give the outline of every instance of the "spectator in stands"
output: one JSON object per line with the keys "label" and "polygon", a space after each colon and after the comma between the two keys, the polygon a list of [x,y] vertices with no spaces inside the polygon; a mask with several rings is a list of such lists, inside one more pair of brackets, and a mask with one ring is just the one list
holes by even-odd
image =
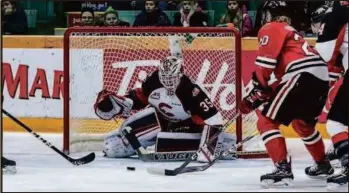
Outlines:
{"label": "spectator in stands", "polygon": [[174,18],[173,26],[177,26],[190,27],[188,26],[195,27],[203,27],[208,26],[208,15],[202,11],[201,7],[199,7],[196,1],[182,1],[182,6],[179,11],[180,12],[175,13]]}
{"label": "spectator in stands", "polygon": [[85,7],[87,8],[83,8],[81,12],[81,25],[84,26],[94,26],[95,24],[95,17],[94,10],[91,8]]}
{"label": "spectator in stands", "polygon": [[27,17],[23,9],[18,6],[17,2],[13,1],[3,1],[2,4],[2,26],[3,34],[8,35],[17,35],[24,34],[28,31]]}
{"label": "spectator in stands", "polygon": [[246,6],[242,4],[241,4],[237,1],[232,1],[228,0],[227,3],[227,12],[222,16],[220,20],[220,24],[225,24],[230,23],[234,24],[235,27],[241,31],[242,36],[247,36],[253,27],[252,21],[247,12]]}
{"label": "spectator in stands", "polygon": [[115,10],[111,7],[109,7],[105,12],[103,16],[103,22],[104,26],[119,26],[128,27],[131,25],[127,22],[123,21],[120,19],[118,14],[116,10]]}
{"label": "spectator in stands", "polygon": [[[161,10],[165,11],[166,10],[177,10],[178,2],[178,1],[159,0],[158,1],[158,6]],[[143,9],[144,5],[144,2],[139,0],[137,1],[133,0],[132,2],[131,0],[131,6],[133,10],[139,10]]]}
{"label": "spectator in stands", "polygon": [[168,17],[163,11],[158,8],[158,2],[153,0],[151,1],[146,0],[145,3],[144,9],[136,16],[133,26],[169,26],[172,24],[171,23]]}

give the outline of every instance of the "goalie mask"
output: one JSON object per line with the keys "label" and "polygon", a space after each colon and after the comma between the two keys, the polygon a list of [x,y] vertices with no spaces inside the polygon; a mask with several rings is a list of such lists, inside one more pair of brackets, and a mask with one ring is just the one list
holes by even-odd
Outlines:
{"label": "goalie mask", "polygon": [[181,77],[183,76],[183,71],[182,60],[172,56],[169,56],[160,61],[159,70],[159,79],[161,83],[165,88],[167,91],[168,95],[174,95],[177,87],[179,85]]}

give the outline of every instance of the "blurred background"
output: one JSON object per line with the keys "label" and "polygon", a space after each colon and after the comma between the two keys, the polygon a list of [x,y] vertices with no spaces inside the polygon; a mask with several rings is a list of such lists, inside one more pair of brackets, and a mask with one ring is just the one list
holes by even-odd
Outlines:
{"label": "blurred background", "polygon": [[[76,26],[123,26],[127,27],[146,26],[180,26],[184,27],[193,26],[219,27],[231,23],[241,31],[243,35],[252,37],[256,36],[261,23],[269,8],[283,1],[264,1],[260,0],[238,1],[216,0],[178,1],[159,0],[155,1],[133,0],[119,0],[105,1],[99,0],[81,1],[29,0],[24,0],[10,1],[2,0],[2,12],[3,16],[2,27],[3,33],[7,35],[62,35],[67,27]],[[305,36],[311,37],[315,35],[311,32],[310,15],[314,7],[320,6],[311,4],[323,4],[328,1],[285,1],[292,15],[292,25]]]}

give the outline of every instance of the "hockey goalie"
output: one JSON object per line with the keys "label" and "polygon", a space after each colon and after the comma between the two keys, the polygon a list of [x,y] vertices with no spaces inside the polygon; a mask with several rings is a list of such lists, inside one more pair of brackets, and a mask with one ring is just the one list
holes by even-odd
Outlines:
{"label": "hockey goalie", "polygon": [[[151,146],[155,145],[155,152],[175,152],[196,151],[203,146],[203,150],[198,157],[196,161],[205,162],[209,162],[222,151],[228,150],[235,141],[232,135],[224,132],[220,133],[214,142],[206,145],[207,141],[218,132],[221,132],[223,121],[222,115],[213,104],[203,89],[192,81],[188,76],[184,74],[184,68],[182,59],[176,57],[170,56],[161,60],[158,69],[155,71],[142,83],[141,88],[131,90],[124,96],[120,96],[106,90],[102,90],[98,95],[95,105],[95,112],[97,116],[104,120],[109,120],[119,116],[126,118],[120,128],[108,134],[105,140],[104,152],[106,157],[121,158],[132,156],[136,154],[133,144],[138,143],[145,148]],[[123,133],[126,131],[133,136],[132,140]],[[139,111],[130,116],[132,110],[137,110]]]}

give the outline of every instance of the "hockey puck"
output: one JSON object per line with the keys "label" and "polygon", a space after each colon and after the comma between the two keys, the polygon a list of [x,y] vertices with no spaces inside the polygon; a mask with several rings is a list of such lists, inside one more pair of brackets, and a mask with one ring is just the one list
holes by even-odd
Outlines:
{"label": "hockey puck", "polygon": [[127,170],[131,171],[135,171],[135,167],[127,167]]}

